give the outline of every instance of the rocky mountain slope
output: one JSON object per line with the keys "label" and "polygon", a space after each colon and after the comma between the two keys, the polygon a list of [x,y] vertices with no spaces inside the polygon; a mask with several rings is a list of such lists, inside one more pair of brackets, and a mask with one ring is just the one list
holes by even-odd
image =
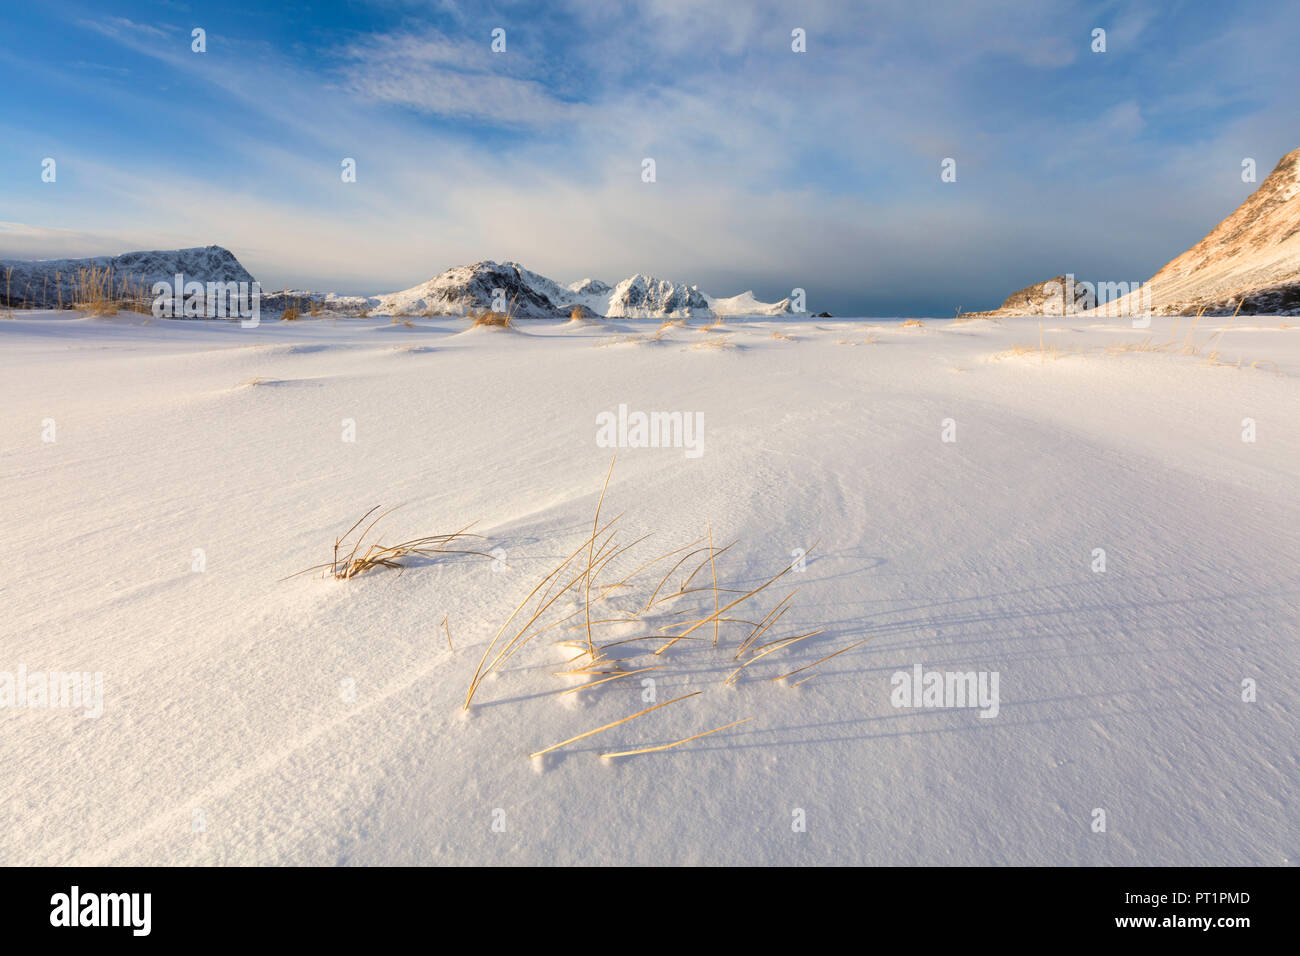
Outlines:
{"label": "rocky mountain slope", "polygon": [[229,250],[214,245],[176,250],[135,251],[120,255],[72,259],[32,260],[0,260],[0,301],[13,308],[48,308],[71,304],[77,296],[77,283],[85,280],[91,270],[111,271],[114,294],[120,294],[124,284],[133,293],[142,288],[146,295],[155,281],[172,282],[176,274],[183,274],[185,279],[205,282],[253,282],[254,278]]}
{"label": "rocky mountain slope", "polygon": [[1232,312],[1244,298],[1243,312],[1300,314],[1300,148],[1286,155],[1250,197],[1201,241],[1157,272],[1149,282],[1153,309],[1157,314],[1192,313],[1205,306],[1209,312]]}
{"label": "rocky mountain slope", "polygon": [[[1194,314],[1202,310],[1209,314],[1231,314],[1239,308],[1249,314],[1300,315],[1300,148],[1283,157],[1272,172],[1246,200],[1197,244],[1168,263],[1138,289],[1107,302],[1099,293],[1096,307],[1080,313],[1102,316]],[[1064,283],[1065,277],[1057,276],[1013,293],[997,310],[969,315],[1009,316],[1043,314],[1051,297],[1050,283]]]}

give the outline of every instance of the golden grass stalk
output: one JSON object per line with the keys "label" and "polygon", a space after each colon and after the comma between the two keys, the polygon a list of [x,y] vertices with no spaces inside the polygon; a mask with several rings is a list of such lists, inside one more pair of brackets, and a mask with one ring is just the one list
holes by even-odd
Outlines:
{"label": "golden grass stalk", "polygon": [[696,696],[703,692],[698,691],[669,700],[597,728],[583,733],[529,755],[533,758],[546,754],[578,741],[602,732],[674,703]]}
{"label": "golden grass stalk", "polygon": [[[787,566],[783,570],[760,586],[744,594],[716,612],[712,615],[694,623],[676,637],[684,637],[726,611],[737,605],[763,590],[792,570],[794,566]],[[673,642],[670,642],[655,652],[656,656],[662,653],[671,647]],[[816,546],[815,542],[804,554],[810,553]]]}
{"label": "golden grass stalk", "polygon": [[[497,645],[502,635],[523,609],[542,588],[553,582],[575,557],[588,547],[588,540],[584,540],[581,545],[541,580],[508,617],[486,648],[469,686],[463,709],[468,710],[475,692],[487,674],[501,664],[517,643],[522,646],[521,638],[542,613],[581,578],[581,572],[552,597],[544,597],[528,621],[498,653],[491,665],[487,664],[488,656]],[[611,520],[601,531],[602,532],[619,519],[621,515]]]}
{"label": "golden grass stalk", "polygon": [[559,696],[564,696],[614,680],[633,675],[651,671],[663,669],[663,666],[652,666],[629,671],[620,672],[611,676],[602,678],[598,680],[579,685],[559,692]]}
{"label": "golden grass stalk", "polygon": [[643,564],[618,582],[605,586],[602,592],[602,596],[607,591],[626,586],[628,582],[642,572],[656,563],[695,545],[705,539],[702,537],[682,547],[663,554]]}
{"label": "golden grass stalk", "polygon": [[[577,584],[583,577],[586,572],[585,567],[572,577],[552,596],[550,592],[554,585],[554,580],[538,603],[533,613],[519,633],[522,636],[555,602]],[[572,612],[533,633],[527,640],[530,640],[560,626],[584,612],[585,606],[580,606]],[[612,543],[614,536],[613,531],[595,552],[598,559]],[[619,518],[615,519],[601,529],[602,533]]]}
{"label": "golden grass stalk", "polygon": [[659,592],[672,574],[687,560],[692,556],[706,549],[700,548],[690,552],[679,560],[664,576],[659,584],[652,593],[646,604],[639,613],[643,613],[651,607],[655,602]]}
{"label": "golden grass stalk", "polygon": [[1206,310],[1206,307],[1202,306],[1198,311],[1192,326],[1189,330],[1180,351],[1183,354],[1187,354],[1191,351],[1195,351],[1190,345],[1191,337],[1199,323],[1199,320]]}
{"label": "golden grass stalk", "polygon": [[1225,331],[1231,327],[1245,300],[1244,296],[1226,325],[1217,332],[1206,344],[1207,355],[1205,364],[1217,363],[1219,352],[1217,349],[1211,349],[1217,339],[1221,339]]}
{"label": "golden grass stalk", "polygon": [[[554,672],[554,676],[569,676],[594,673],[622,673],[618,665],[625,662],[631,658],[619,658],[617,659],[602,659],[590,660],[567,671]],[[571,663],[588,655],[587,651],[583,651],[566,663]],[[598,668],[608,668],[601,670],[595,670]]]}
{"label": "golden grass stalk", "polygon": [[[712,546],[710,534],[709,554],[683,582],[680,586],[677,594],[681,594],[688,593],[687,589],[695,577],[706,564],[712,565],[716,557],[724,553],[736,544],[738,540],[732,542],[726,546],[720,549],[714,550]],[[715,580],[714,588],[716,591],[716,572],[714,576]],[[699,590],[709,590],[706,588],[700,588]]]}
{"label": "golden grass stalk", "polygon": [[449,630],[448,620],[449,616],[445,616],[444,619],[443,624],[446,636],[447,643],[450,651],[454,652],[454,648]]}
{"label": "golden grass stalk", "polygon": [[788,609],[787,604],[798,591],[797,587],[772,609],[763,620],[756,625],[751,633],[741,644],[733,659],[739,659],[746,649],[760,636],[777,623]]}
{"label": "golden grass stalk", "polygon": [[609,759],[667,750],[711,734],[748,722],[754,718],[746,718],[711,730],[667,744],[619,752],[605,753],[600,755],[602,759]]}
{"label": "golden grass stalk", "polygon": [[733,671],[724,682],[726,685],[734,684],[737,677],[745,668],[766,656],[805,639],[815,636],[824,632],[824,628],[788,639],[783,639],[760,651]]}
{"label": "golden grass stalk", "polygon": [[780,680],[801,672],[807,670],[865,643],[872,638],[867,638],[839,650],[819,660],[787,673],[771,679],[773,681]]}
{"label": "golden grass stalk", "polygon": [[717,646],[719,636],[718,607],[719,601],[715,558],[716,554],[713,547],[713,540],[711,530],[711,520],[706,519],[708,530],[709,548],[710,552],[709,559],[711,569],[714,610],[714,628],[713,645]]}
{"label": "golden grass stalk", "polygon": [[590,599],[590,594],[592,559],[592,549],[601,510],[616,459],[616,453],[612,458],[597,506],[593,522],[593,537],[588,545],[587,569],[584,578],[584,607],[586,619],[586,632],[589,652],[595,660],[596,653],[591,634]]}
{"label": "golden grass stalk", "polygon": [[[674,640],[674,638],[664,635],[644,635],[636,637],[621,639],[602,645],[602,649],[607,649],[615,646],[642,641],[665,641]],[[687,640],[698,640],[695,638],[687,638]]]}

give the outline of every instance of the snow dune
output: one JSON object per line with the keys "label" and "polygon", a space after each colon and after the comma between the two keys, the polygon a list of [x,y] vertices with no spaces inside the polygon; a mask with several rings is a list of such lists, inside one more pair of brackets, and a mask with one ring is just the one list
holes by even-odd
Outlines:
{"label": "snow dune", "polygon": [[[20,312],[0,323],[3,591],[0,670],[103,672],[104,716],[48,707],[0,707],[0,864],[445,863],[1289,864],[1296,830],[1300,472],[1300,330],[1243,316],[1219,340],[1220,358],[1108,348],[1170,335],[1172,318],[1140,334],[1120,323],[1066,324],[1042,332],[1057,357],[1012,349],[1039,344],[1036,322],[731,321],[723,332],[631,322],[540,322],[464,334],[464,320],[303,320],[242,330],[237,323],[95,319]],[[539,580],[587,537],[614,449],[597,446],[597,416],[619,409],[703,414],[703,455],[676,448],[621,448],[601,513],[621,517],[621,544],[652,533],[622,570],[711,532],[732,548],[716,560],[721,587],[753,589],[817,541],[805,564],[759,596],[758,617],[797,585],[790,609],[766,639],[824,631],[752,664],[728,687],[742,625],[628,663],[656,670],[657,702],[700,693],[532,761],[528,754],[649,707],[637,676],[566,695],[558,631],[535,639],[479,688],[468,720],[459,708],[488,641]],[[399,506],[381,525],[386,541],[454,531],[469,523],[499,560],[452,555],[342,581],[290,574],[329,559],[333,540],[372,505]],[[999,674],[1000,710],[894,707],[892,675],[922,669]],[[748,717],[748,722],[666,751],[606,761],[598,754],[668,743]],[[769,680],[869,637],[867,642],[806,671],[800,685]],[[596,624],[603,640],[640,636],[637,626]],[[598,618],[632,608],[617,592]],[[1258,700],[1242,701],[1245,679],[1257,682]]]}

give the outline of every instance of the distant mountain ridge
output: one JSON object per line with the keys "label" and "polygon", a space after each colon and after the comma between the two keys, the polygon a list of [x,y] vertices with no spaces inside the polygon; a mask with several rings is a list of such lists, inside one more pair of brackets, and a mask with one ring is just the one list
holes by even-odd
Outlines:
{"label": "distant mountain ridge", "polygon": [[374,310],[389,314],[445,314],[462,315],[477,311],[510,308],[521,318],[545,318],[569,315],[575,307],[592,315],[622,318],[683,318],[754,314],[771,315],[793,312],[789,298],[777,303],[759,303],[750,291],[729,299],[711,299],[696,286],[641,274],[634,275],[612,286],[602,281],[588,278],[565,286],[513,262],[483,261],[470,266],[455,267],[415,287],[374,297]]}
{"label": "distant mountain ridge", "polygon": [[[711,298],[696,286],[638,273],[613,285],[589,277],[566,286],[513,262],[486,261],[452,268],[410,289],[371,296],[342,296],[326,292],[262,289],[263,308],[272,315],[310,299],[335,312],[398,315],[466,315],[482,311],[509,310],[520,318],[569,317],[575,310],[582,316],[667,319],[751,315],[780,315],[794,312],[789,297],[775,303],[760,302],[750,290],[729,298]],[[115,295],[126,282],[132,290],[148,289],[157,281],[171,282],[177,273],[190,282],[254,282],[254,278],[229,251],[217,245],[167,251],[146,251],[77,259],[0,261],[0,282],[7,266],[13,269],[9,284],[12,308],[48,308],[73,303],[75,279],[83,269],[112,270]]]}
{"label": "distant mountain ridge", "polygon": [[172,282],[176,274],[183,274],[186,281],[215,282],[254,282],[254,278],[239,262],[234,255],[223,247],[212,245],[174,250],[135,251],[115,256],[42,260],[0,260],[0,296],[8,295],[11,300],[5,306],[17,308],[54,308],[61,302],[65,305],[71,304],[75,295],[75,285],[82,270],[111,270],[114,294],[120,294],[124,283],[133,291],[143,288],[146,295],[155,281]]}

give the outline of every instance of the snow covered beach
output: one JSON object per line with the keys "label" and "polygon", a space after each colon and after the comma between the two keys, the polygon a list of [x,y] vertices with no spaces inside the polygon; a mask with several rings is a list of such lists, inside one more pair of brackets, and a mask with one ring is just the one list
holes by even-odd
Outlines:
{"label": "snow covered beach", "polygon": [[[717,326],[607,320],[519,322],[515,330],[472,328],[463,319],[306,319],[241,329],[237,323],[17,312],[0,323],[4,565],[0,673],[101,673],[103,716],[49,706],[0,706],[0,863],[452,863],[1279,864],[1294,863],[1300,526],[1295,488],[1300,464],[1300,329],[1274,318],[1156,319],[1150,329],[1078,319],[974,321],[731,319]],[[620,547],[650,533],[643,560],[714,534],[718,583],[741,593],[800,563],[736,615],[757,621],[796,586],[788,611],[761,641],[822,632],[761,658],[728,684],[747,625],[707,626],[661,655],[634,643],[625,668],[655,667],[655,704],[695,695],[531,760],[528,755],[651,707],[640,675],[567,694],[561,626],[529,643],[479,686],[467,720],[461,707],[485,648],[532,587],[588,537],[613,453],[618,454],[601,513],[621,517]],[[480,555],[443,555],[341,581],[293,573],[330,560],[334,539],[372,506],[396,507],[380,528],[390,543],[472,527]],[[702,455],[674,447],[605,447],[597,421],[621,408],[703,421]],[[998,708],[897,705],[897,674],[997,674]],[[663,631],[617,589],[602,603],[595,631],[604,644]],[[741,720],[749,721],[665,751],[609,760],[598,755],[670,743]],[[799,675],[804,682],[770,680],[866,640]],[[641,564],[630,551],[605,579],[615,581]]]}

